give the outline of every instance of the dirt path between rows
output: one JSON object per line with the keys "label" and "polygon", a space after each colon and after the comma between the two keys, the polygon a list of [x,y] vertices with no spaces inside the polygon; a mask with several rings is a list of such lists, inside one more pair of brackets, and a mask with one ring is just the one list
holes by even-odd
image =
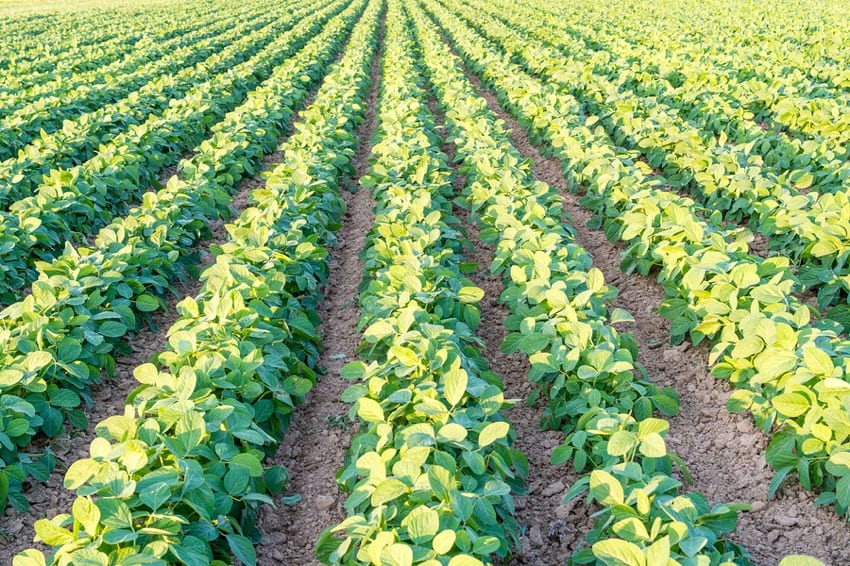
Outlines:
{"label": "dirt path between rows", "polygon": [[[343,506],[346,496],[338,490],[335,474],[342,465],[354,430],[347,416],[349,405],[339,399],[348,384],[340,378],[340,369],[353,359],[361,338],[356,326],[361,312],[357,302],[363,266],[359,256],[373,222],[373,196],[369,190],[358,186],[357,180],[368,172],[370,140],[377,127],[376,111],[380,81],[380,62],[384,44],[381,39],[371,66],[371,86],[366,101],[366,118],[357,131],[358,146],[353,161],[355,174],[344,182],[357,192],[343,191],[346,207],[335,248],[331,252],[330,272],[319,311],[322,322],[321,330],[325,348],[317,364],[327,370],[307,396],[305,402],[295,409],[290,427],[271,465],[283,465],[290,475],[284,497],[301,497],[297,502],[289,506],[278,503],[276,508],[263,507],[258,525],[263,535],[263,544],[257,547],[258,564],[312,565],[319,564],[314,557],[315,545],[321,532],[346,518]],[[380,38],[383,38],[384,20],[382,15]]]}
{"label": "dirt path between rows", "polygon": [[530,142],[527,133],[500,105],[495,95],[481,85],[477,77],[467,74],[491,107],[511,130],[511,138],[518,149],[536,162],[535,177],[558,188],[565,200],[565,209],[573,218],[579,243],[592,254],[595,266],[602,270],[607,281],[619,288],[620,294],[613,304],[629,311],[635,318],[635,323],[626,329],[634,334],[639,344],[639,360],[655,383],[675,387],[681,398],[681,414],[670,419],[669,448],[683,458],[695,481],[691,489],[703,492],[711,503],[744,502],[752,504],[754,511],[742,514],[737,531],[731,538],[747,548],[757,566],[775,566],[783,556],[796,553],[813,555],[833,566],[850,565],[850,528],[831,510],[813,507],[815,497],[793,482],[773,500],[766,499],[772,471],[765,462],[766,437],[756,429],[749,415],[731,414],[724,408],[732,388],[712,377],[708,371],[708,346],[695,347],[688,343],[675,347],[669,346],[669,323],[654,312],[664,297],[663,288],[651,278],[625,274],[618,268],[625,245],[608,242],[603,232],[586,228],[591,214],[579,206],[579,196],[567,192],[567,185],[558,158],[544,158]]}
{"label": "dirt path between rows", "polygon": [[[91,388],[94,406],[85,410],[91,425],[85,430],[71,430],[46,442],[57,454],[58,466],[46,484],[32,483],[25,485],[25,495],[32,501],[30,510],[23,514],[9,507],[0,517],[0,538],[3,542],[0,552],[0,564],[11,564],[15,554],[33,546],[35,520],[43,518],[51,518],[60,513],[68,513],[75,498],[75,493],[63,488],[64,470],[75,460],[89,456],[89,446],[95,435],[95,424],[110,416],[123,414],[126,397],[138,384],[133,375],[133,370],[164,350],[167,345],[166,333],[178,317],[176,306],[184,297],[197,295],[201,287],[200,281],[193,280],[175,284],[175,293],[168,295],[166,309],[153,314],[152,319],[155,329],[146,328],[129,340],[133,350],[132,355],[116,357],[116,378],[104,380]],[[195,250],[201,260],[198,269],[202,271],[216,260],[208,246],[226,243],[228,236],[223,219],[210,222],[211,240],[197,242]],[[261,173],[241,181],[230,205],[237,217],[248,205],[248,199],[251,191],[266,184]],[[272,169],[282,158],[282,154],[277,151],[263,157],[261,171]],[[49,551],[48,546],[36,545],[42,550]]]}

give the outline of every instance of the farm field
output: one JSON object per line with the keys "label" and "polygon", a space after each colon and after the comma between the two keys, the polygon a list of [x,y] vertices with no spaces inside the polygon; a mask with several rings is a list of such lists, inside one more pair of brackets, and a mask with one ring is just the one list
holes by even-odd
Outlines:
{"label": "farm field", "polygon": [[850,562],[850,174],[850,7],[836,1],[792,2],[501,0],[68,1],[0,3],[0,392],[0,563],[17,565],[364,565],[845,566]]}

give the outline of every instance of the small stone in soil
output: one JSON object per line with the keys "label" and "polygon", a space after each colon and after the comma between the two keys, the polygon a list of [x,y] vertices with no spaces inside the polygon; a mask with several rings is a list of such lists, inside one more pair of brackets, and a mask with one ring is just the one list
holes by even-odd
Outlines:
{"label": "small stone in soil", "polygon": [[548,486],[541,492],[544,497],[550,497],[563,492],[565,487],[564,483],[560,481],[556,481]]}
{"label": "small stone in soil", "polygon": [[751,511],[754,512],[759,512],[765,509],[766,507],[766,503],[762,501],[755,501],[751,503]]}
{"label": "small stone in soil", "polygon": [[682,356],[681,352],[673,347],[672,349],[668,349],[664,350],[662,355],[665,362],[675,362],[680,360]]}
{"label": "small stone in soil", "polygon": [[541,533],[540,529],[536,526],[532,526],[529,530],[529,537],[533,545],[539,547],[544,545],[544,540]]}
{"label": "small stone in soil", "polygon": [[781,515],[774,517],[775,522],[784,527],[788,527],[796,525],[800,521],[796,517],[792,517]]}
{"label": "small stone in soil", "polygon": [[329,509],[334,505],[335,501],[333,497],[325,495],[321,495],[316,498],[315,507],[320,511],[325,511]]}
{"label": "small stone in soil", "polygon": [[549,528],[548,539],[551,541],[560,543],[566,536],[566,535],[575,531],[574,527],[563,520],[558,520],[550,523]]}

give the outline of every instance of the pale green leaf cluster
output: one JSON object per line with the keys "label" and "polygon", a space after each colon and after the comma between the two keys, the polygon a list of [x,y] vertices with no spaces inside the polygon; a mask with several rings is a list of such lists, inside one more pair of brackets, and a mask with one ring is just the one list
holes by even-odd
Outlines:
{"label": "pale green leaf cluster", "polygon": [[[545,424],[568,433],[565,442],[552,453],[553,463],[572,462],[577,471],[591,470],[571,487],[569,499],[586,492],[589,500],[604,507],[592,531],[586,537],[590,545],[570,558],[573,564],[596,563],[636,566],[655,564],[748,564],[748,553],[723,536],[735,528],[740,505],[710,505],[701,493],[682,493],[682,483],[673,477],[672,464],[682,462],[667,451],[664,439],[670,424],[651,416],[655,410],[671,416],[679,410],[675,392],[657,389],[635,368],[636,346],[630,335],[617,333],[610,324],[632,320],[625,312],[609,310],[607,303],[614,293],[563,224],[560,200],[552,188],[533,180],[530,168],[509,141],[508,134],[480,100],[455,61],[454,66],[429,64],[429,73],[442,106],[446,108],[450,133],[467,177],[464,198],[482,228],[481,235],[497,247],[492,270],[505,278],[505,289],[501,297],[513,314],[504,323],[514,331],[504,343],[509,351],[518,349],[527,354],[532,365],[530,377],[541,384],[549,408]],[[433,3],[425,2],[435,21],[413,9],[426,61],[443,61],[453,57],[430,29],[436,20],[471,55],[469,59],[483,68],[499,57],[481,48],[456,19]]]}
{"label": "pale green leaf cluster", "polygon": [[[603,227],[610,238],[628,242],[622,267],[646,273],[657,266],[667,297],[660,312],[672,321],[671,334],[676,343],[689,334],[695,343],[707,338],[713,345],[711,360],[714,375],[728,379],[740,390],[729,403],[733,410],[749,409],[767,432],[777,423],[782,427],[772,438],[766,459],[777,471],[771,495],[789,473],[795,473],[805,488],[820,490],[819,504],[833,504],[842,516],[850,509],[849,480],[828,462],[832,458],[850,451],[850,389],[847,385],[848,345],[839,322],[817,318],[817,314],[794,294],[799,288],[787,258],[777,256],[765,259],[748,253],[749,231],[724,227],[720,213],[710,214],[693,200],[662,189],[662,181],[635,158],[634,152],[622,148],[598,118],[585,116],[582,106],[566,86],[546,85],[500,55],[501,38],[483,48],[482,39],[460,23],[449,31],[457,45],[538,142],[544,142],[564,162],[564,170],[574,187],[587,191],[582,203],[597,213],[597,225]],[[571,68],[568,58],[548,61],[550,72]],[[488,27],[494,39],[503,37]]]}
{"label": "pale green leaf cluster", "polygon": [[492,563],[491,555],[506,556],[518,536],[512,494],[519,489],[528,464],[523,454],[511,448],[512,432],[501,412],[509,406],[497,377],[487,370],[473,332],[478,325],[478,302],[483,294],[461,274],[460,235],[451,212],[450,173],[421,84],[421,73],[414,60],[410,29],[398,0],[388,2],[378,118],[379,124],[372,150],[370,171],[360,182],[376,194],[375,219],[363,255],[367,275],[360,293],[363,361],[353,362],[343,369],[343,377],[357,381],[342,395],[361,422],[360,432],[353,438],[344,469],[337,474],[341,487],[350,493],[344,504],[349,517],[321,537],[316,554],[327,564],[391,566],[472,566]]}
{"label": "pale green leaf cluster", "polygon": [[[152,362],[134,370],[140,386],[130,394],[124,415],[110,417],[96,426],[98,436],[90,445],[90,458],[74,461],[65,476],[65,486],[78,492],[72,513],[36,522],[37,538],[55,548],[48,558],[31,549],[15,558],[16,565],[82,563],[123,564],[225,564],[236,558],[241,564],[255,564],[256,512],[260,504],[273,502],[269,495],[281,491],[287,476],[280,467],[263,468],[262,460],[278,443],[294,408],[314,384],[320,344],[315,311],[320,285],[328,273],[327,252],[344,207],[337,190],[340,176],[347,171],[355,143],[354,128],[363,116],[363,106],[378,26],[379,3],[358,2],[348,7],[308,44],[321,62],[317,74],[342,47],[349,30],[352,37],[340,62],[333,67],[314,103],[300,114],[299,131],[280,150],[289,158],[271,173],[266,186],[251,193],[253,203],[229,229],[229,240],[219,248],[216,263],[202,273],[203,288],[197,297],[184,299],[178,306],[181,317],[168,332],[170,346]],[[292,81],[286,73],[275,74],[261,92],[274,93]],[[256,111],[271,120],[275,112],[258,104]],[[275,96],[280,114],[287,99]]]}

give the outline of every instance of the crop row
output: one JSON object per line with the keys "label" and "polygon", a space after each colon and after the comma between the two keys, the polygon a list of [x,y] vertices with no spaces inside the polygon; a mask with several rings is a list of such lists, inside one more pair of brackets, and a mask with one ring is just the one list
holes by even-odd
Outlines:
{"label": "crop row", "polygon": [[[698,167],[698,173],[667,171],[667,178],[677,186],[688,183],[695,176],[700,183],[707,183],[710,191],[726,192],[732,195],[724,206],[738,208],[743,193],[780,191],[786,204],[794,209],[804,205],[808,208],[818,195],[802,199],[793,188],[831,193],[848,191],[850,173],[844,141],[821,135],[797,138],[755,122],[755,113],[739,100],[727,100],[731,78],[706,73],[704,61],[692,61],[689,56],[672,63],[667,59],[671,51],[632,45],[621,41],[608,45],[598,43],[617,34],[612,30],[600,35],[582,26],[582,33],[592,34],[592,39],[582,39],[566,32],[564,20],[536,7],[517,5],[496,7],[480,3],[475,6],[499,19],[501,23],[523,31],[557,49],[558,55],[544,45],[526,45],[524,58],[529,64],[546,67],[548,61],[570,59],[570,71],[546,68],[558,82],[572,87],[572,93],[581,98],[584,91],[592,88],[594,100],[591,104],[602,104],[612,108],[598,113],[603,116],[618,113],[649,128],[642,135],[650,139],[636,142],[642,150],[649,145],[660,145],[671,151],[684,150],[683,169]],[[802,103],[787,99],[788,92],[775,95],[786,106],[795,108]],[[641,98],[638,105],[629,90]],[[656,149],[655,162],[660,159]],[[770,173],[775,169],[778,179]],[[808,96],[820,96],[809,91]]]}
{"label": "crop row", "polygon": [[[126,211],[155,182],[158,171],[178,160],[182,154],[204,140],[212,125],[226,118],[226,114],[244,100],[247,93],[269,77],[273,69],[306,43],[310,35],[290,31],[281,35],[275,34],[291,26],[278,21],[264,32],[271,42],[250,42],[235,51],[228,50],[224,54],[231,66],[190,89],[183,98],[170,102],[162,114],[153,116],[113,138],[85,163],[67,170],[51,170],[34,194],[11,204],[8,211],[0,212],[0,305],[20,299],[22,288],[37,276],[37,262],[50,260],[60,253],[66,241],[85,242],[89,235]],[[311,13],[306,6],[295,18]]]}
{"label": "crop row", "polygon": [[789,473],[796,473],[804,487],[821,491],[819,504],[834,504],[839,515],[846,514],[850,505],[850,416],[846,407],[850,386],[846,376],[848,344],[827,321],[812,322],[810,309],[792,296],[794,280],[788,273],[788,261],[778,257],[763,259],[746,253],[745,232],[721,229],[715,220],[707,222],[693,201],[657,188],[657,182],[635,163],[630,154],[619,149],[602,129],[580,111],[580,105],[566,91],[544,86],[517,66],[506,62],[502,54],[449,13],[440,10],[441,20],[468,63],[498,94],[503,103],[531,133],[536,142],[547,141],[549,151],[561,158],[568,177],[588,192],[582,203],[598,214],[597,222],[611,238],[627,242],[623,268],[648,273],[653,266],[660,266],[659,278],[667,295],[660,312],[672,320],[673,340],[680,341],[689,333],[695,344],[707,338],[713,344],[709,361],[715,376],[727,379],[739,390],[730,399],[730,408],[737,411],[749,409],[766,432],[778,424],[767,451],[767,461],[778,471],[770,488],[771,495]]}
{"label": "crop row", "polygon": [[236,26],[226,32],[220,32],[213,38],[178,51],[166,58],[176,65],[172,74],[156,75],[146,84],[125,98],[83,114],[74,120],[65,122],[62,128],[49,135],[41,135],[20,151],[17,157],[0,162],[0,203],[5,208],[12,202],[30,195],[41,183],[44,175],[49,175],[52,169],[66,169],[87,162],[103,144],[108,144],[110,139],[143,122],[152,115],[164,111],[173,100],[183,97],[191,87],[202,84],[211,76],[222,73],[245,58],[243,53],[250,53],[272,41],[275,36],[292,26],[304,12],[303,2],[290,5],[291,15],[286,17],[274,12]]}
{"label": "crop row", "polygon": [[[678,189],[686,189],[706,207],[706,218],[714,211],[721,211],[727,221],[748,220],[750,226],[768,236],[768,246],[802,264],[800,275],[805,288],[818,289],[820,307],[829,307],[850,291],[846,281],[850,271],[850,235],[845,226],[850,209],[849,193],[839,185],[834,192],[824,194],[799,192],[792,181],[795,177],[803,190],[811,184],[811,174],[802,169],[793,171],[790,176],[774,174],[747,155],[747,149],[726,143],[723,137],[715,139],[715,133],[701,130],[682,119],[651,97],[636,97],[627,89],[619,90],[608,78],[597,73],[589,73],[581,57],[565,59],[563,55],[531,42],[523,35],[504,26],[504,22],[481,15],[481,10],[457,8],[511,53],[520,53],[525,68],[575,95],[585,112],[602,117],[600,122],[615,141],[643,154],[649,166],[647,173],[653,168],[661,168],[664,174],[660,181]],[[513,17],[510,25],[520,30],[526,18]],[[834,317],[843,316],[845,309],[839,309]]]}
{"label": "crop row", "polygon": [[434,118],[428,110],[420,72],[414,61],[409,28],[397,0],[390,0],[387,13],[381,88],[370,171],[359,182],[376,196],[375,217],[363,254],[366,276],[361,287],[359,328],[363,329],[362,361],[351,362],[342,369],[342,377],[358,381],[342,394],[361,423],[337,478],[342,488],[350,493],[345,502],[347,519],[321,536],[317,550],[320,560],[329,564],[366,564],[475,566],[491,562],[490,555],[506,556],[517,536],[512,495],[528,469],[524,454],[510,448],[512,433],[501,412],[508,407],[499,378],[487,369],[474,334],[479,319],[478,302],[483,293],[461,273],[461,235],[451,214],[451,171],[434,130]]}
{"label": "crop row", "polygon": [[60,432],[66,419],[77,427],[86,427],[85,415],[78,409],[83,401],[90,404],[89,386],[114,373],[114,357],[127,350],[126,336],[139,329],[143,320],[164,304],[163,294],[197,260],[192,245],[208,232],[208,221],[227,214],[228,195],[243,176],[253,174],[262,155],[273,150],[278,136],[284,132],[293,114],[339,49],[359,10],[353,5],[328,22],[330,18],[345,6],[340,1],[314,13],[303,21],[299,30],[284,34],[274,43],[283,50],[288,43],[314,34],[303,49],[271,72],[271,77],[251,94],[245,102],[216,127],[211,138],[200,145],[195,156],[184,164],[180,177],[174,176],[161,191],[148,193],[140,206],[103,229],[95,240],[95,248],[69,249],[50,265],[44,265],[39,280],[33,284],[31,296],[5,309],[0,320],[2,343],[0,383],[4,401],[0,411],[0,457],[5,465],[0,471],[0,504],[8,498],[18,508],[28,505],[19,491],[27,475],[45,481],[53,460],[49,454],[43,462],[19,450],[28,447],[38,432],[53,436]]}
{"label": "crop row", "polygon": [[509,141],[508,134],[463,74],[461,64],[433,30],[435,23],[414,7],[424,61],[441,61],[428,67],[440,103],[447,112],[447,123],[467,182],[462,201],[481,228],[481,238],[496,248],[490,271],[502,276],[506,286],[501,298],[512,314],[504,322],[510,333],[501,347],[507,353],[520,351],[527,355],[531,366],[529,378],[537,384],[536,392],[548,403],[543,425],[567,433],[565,441],[551,456],[556,464],[571,460],[577,472],[587,472],[571,487],[570,498],[588,492],[588,500],[604,507],[587,539],[592,546],[576,553],[570,563],[665,564],[674,559],[678,563],[748,563],[747,552],[722,536],[734,530],[740,505],[710,505],[701,493],[682,493],[682,484],[671,476],[673,462],[681,466],[681,460],[667,453],[663,438],[669,429],[669,422],[651,416],[655,410],[670,416],[678,412],[678,400],[674,391],[653,386],[636,368],[637,346],[631,335],[618,333],[611,324],[633,320],[624,310],[609,310],[607,303],[616,294],[563,222],[560,195],[546,183],[534,181],[530,165]]}
{"label": "crop row", "polygon": [[[74,75],[87,73],[119,62],[123,57],[132,57],[133,47],[149,45],[152,41],[166,41],[185,33],[198,29],[194,18],[211,24],[222,21],[214,9],[194,3],[186,5],[193,13],[193,19],[179,20],[171,9],[150,10],[146,15],[128,18],[120,14],[105,12],[73,16],[55,25],[56,33],[41,34],[41,44],[47,46],[47,52],[40,48],[28,49],[26,38],[15,38],[15,33],[4,33],[4,47],[8,46],[15,54],[5,57],[0,74],[3,78],[0,95],[3,116],[18,105],[35,101],[41,95],[60,85],[63,80],[73,80]],[[25,31],[27,18],[7,20],[19,30]],[[44,87],[47,83],[55,83],[51,86]],[[68,33],[73,28],[74,34]]]}
{"label": "crop row", "polygon": [[71,118],[128,94],[161,72],[169,72],[158,63],[165,55],[224,31],[233,26],[234,22],[218,17],[206,18],[199,14],[201,21],[208,20],[205,26],[193,26],[181,33],[165,33],[160,31],[131,44],[131,50],[110,63],[97,66],[88,71],[77,70],[71,76],[63,76],[28,89],[17,87],[0,98],[0,113],[3,117],[0,123],[0,159],[6,159],[13,156],[43,130],[49,133],[61,127],[64,119]]}
{"label": "crop row", "polygon": [[[844,146],[847,140],[847,110],[850,103],[850,76],[846,68],[846,55],[830,68],[823,66],[814,71],[813,60],[823,64],[829,60],[825,52],[826,38],[807,26],[814,19],[822,20],[820,33],[831,30],[833,45],[847,42],[840,19],[826,22],[831,11],[798,15],[791,27],[797,27],[795,40],[816,47],[813,53],[800,53],[799,46],[783,42],[770,58],[771,37],[788,37],[774,24],[780,16],[774,10],[770,17],[761,17],[746,23],[752,27],[767,24],[768,29],[729,32],[728,22],[711,27],[711,32],[698,47],[681,34],[682,22],[692,21],[694,9],[703,12],[703,7],[691,2],[672,19],[667,13],[662,20],[672,26],[663,32],[647,34],[642,17],[611,19],[611,12],[598,11],[592,14],[576,3],[552,8],[539,2],[528,2],[535,12],[552,12],[560,21],[585,22],[572,32],[601,51],[627,52],[638,58],[649,52],[649,61],[655,60],[657,52],[669,55],[659,68],[675,82],[695,82],[707,93],[724,98],[732,105],[748,109],[756,121],[769,124],[794,137],[825,137],[838,146]],[[610,25],[621,19],[634,25]],[[744,37],[748,45],[742,45],[740,39]],[[756,42],[749,40],[755,36],[760,39]]]}
{"label": "crop row", "polygon": [[[157,364],[142,364],[134,373],[141,384],[128,398],[127,413],[103,420],[90,449],[92,457],[74,462],[66,476],[66,486],[78,492],[71,514],[37,522],[38,537],[55,548],[49,559],[33,549],[16,556],[14,565],[78,563],[86,559],[108,564],[229,564],[232,556],[247,566],[256,564],[254,546],[256,509],[282,488],[287,477],[280,467],[263,468],[262,459],[280,440],[294,406],[314,384],[319,342],[314,311],[327,270],[328,247],[344,208],[337,189],[340,175],[347,170],[356,140],[353,131],[362,116],[381,3],[372,2],[355,28],[344,56],[328,75],[313,104],[301,114],[298,130],[281,148],[287,160],[270,173],[266,186],[252,193],[253,206],[228,228],[230,238],[218,251],[215,265],[205,271],[200,295],[179,303],[180,318],[169,331],[169,349],[157,357]],[[365,2],[360,2],[349,11],[359,13]]]}

